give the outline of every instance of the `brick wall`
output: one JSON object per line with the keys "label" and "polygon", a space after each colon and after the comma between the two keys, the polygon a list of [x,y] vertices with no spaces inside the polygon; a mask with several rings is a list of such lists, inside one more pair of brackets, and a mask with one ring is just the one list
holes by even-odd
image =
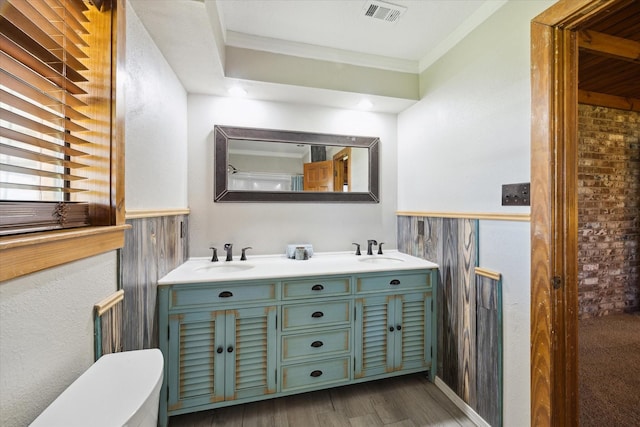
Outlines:
{"label": "brick wall", "polygon": [[578,220],[579,228],[579,317],[599,316],[627,311],[640,310],[640,143],[640,113],[593,106],[579,105],[579,112]]}

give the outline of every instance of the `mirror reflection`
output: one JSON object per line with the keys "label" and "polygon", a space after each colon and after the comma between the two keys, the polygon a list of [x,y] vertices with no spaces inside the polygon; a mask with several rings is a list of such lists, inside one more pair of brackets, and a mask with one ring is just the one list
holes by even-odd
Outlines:
{"label": "mirror reflection", "polygon": [[215,144],[214,201],[221,202],[378,202],[379,179],[378,174],[378,138],[265,129],[222,126],[216,125],[214,129]]}
{"label": "mirror reflection", "polygon": [[239,191],[305,191],[328,192],[368,192],[368,183],[369,169],[367,148],[332,146],[316,146],[308,144],[298,144],[274,142],[239,140],[229,140],[228,149],[228,189]]}

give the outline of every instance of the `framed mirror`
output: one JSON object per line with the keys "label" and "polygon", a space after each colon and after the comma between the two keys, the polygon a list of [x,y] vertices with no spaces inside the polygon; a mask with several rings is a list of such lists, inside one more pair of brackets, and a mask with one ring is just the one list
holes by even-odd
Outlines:
{"label": "framed mirror", "polygon": [[215,125],[214,130],[215,145],[214,172],[214,202],[320,202],[379,203],[379,138],[251,128],[245,128]]}

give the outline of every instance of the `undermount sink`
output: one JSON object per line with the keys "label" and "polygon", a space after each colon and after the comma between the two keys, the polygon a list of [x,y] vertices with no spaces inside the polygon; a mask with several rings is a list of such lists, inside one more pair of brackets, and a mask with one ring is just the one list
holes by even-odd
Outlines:
{"label": "undermount sink", "polygon": [[369,258],[363,258],[358,261],[362,262],[378,264],[399,263],[401,263],[405,261],[402,259],[390,257],[373,257]]}
{"label": "undermount sink", "polygon": [[222,264],[212,263],[212,264],[199,267],[194,269],[197,271],[204,272],[227,273],[232,273],[236,272],[245,271],[254,268],[254,265],[248,264]]}
{"label": "undermount sink", "polygon": [[306,261],[292,260],[285,254],[263,255],[252,255],[248,261],[242,261],[236,257],[231,261],[225,261],[223,256],[218,262],[212,262],[210,257],[191,258],[158,281],[159,286],[179,284],[226,282],[248,280],[282,279],[291,277],[356,274],[385,271],[404,271],[437,268],[437,265],[422,259],[405,254],[395,250],[389,249],[383,254],[377,254],[354,256],[353,251],[330,253],[314,253],[313,257]]}

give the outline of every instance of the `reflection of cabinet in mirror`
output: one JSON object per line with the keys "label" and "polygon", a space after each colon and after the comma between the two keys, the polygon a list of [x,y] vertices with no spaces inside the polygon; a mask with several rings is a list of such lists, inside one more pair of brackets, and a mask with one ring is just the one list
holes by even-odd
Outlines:
{"label": "reflection of cabinet in mirror", "polygon": [[304,164],[304,185],[303,187],[304,191],[334,191],[334,167],[332,160],[325,160],[327,161],[322,161],[307,163]]}
{"label": "reflection of cabinet in mirror", "polygon": [[[342,147],[331,147],[340,150],[332,155],[332,160],[318,161],[304,164],[304,191],[337,192],[366,191],[366,187],[361,190],[352,190],[352,169],[351,164],[352,154],[352,148],[348,147],[340,149]],[[356,173],[366,177],[366,162],[363,168],[361,163],[360,168],[356,169]]]}
{"label": "reflection of cabinet in mirror", "polygon": [[348,147],[341,150],[333,156],[334,182],[334,191],[340,192],[344,191],[351,192],[351,169],[350,165],[351,161],[351,148]]}

